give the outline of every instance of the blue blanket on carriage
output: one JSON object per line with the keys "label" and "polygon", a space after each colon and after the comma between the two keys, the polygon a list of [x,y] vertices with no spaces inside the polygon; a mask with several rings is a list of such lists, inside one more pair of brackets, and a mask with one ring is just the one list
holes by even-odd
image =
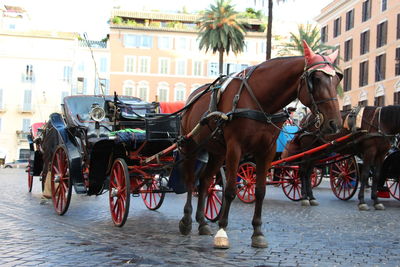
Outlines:
{"label": "blue blanket on carriage", "polygon": [[295,134],[299,129],[297,126],[293,125],[285,125],[282,129],[278,137],[277,141],[277,145],[276,152],[283,152],[284,149],[287,143],[293,139]]}
{"label": "blue blanket on carriage", "polygon": [[134,149],[138,148],[146,139],[146,133],[144,130],[138,129],[125,129],[120,131],[112,132],[110,134],[111,136],[115,135],[116,137],[115,142],[118,143],[123,143],[128,146]]}

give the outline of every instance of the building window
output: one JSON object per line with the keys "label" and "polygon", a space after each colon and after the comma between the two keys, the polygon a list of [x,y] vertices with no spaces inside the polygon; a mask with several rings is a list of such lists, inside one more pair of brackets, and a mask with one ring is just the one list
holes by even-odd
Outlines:
{"label": "building window", "polygon": [[[260,48],[259,50],[261,55],[264,55],[266,52],[266,43],[265,41],[261,41],[260,43],[259,41]],[[321,42],[325,42],[323,41],[322,40],[322,36],[321,38]],[[321,37],[322,35],[322,29],[321,31]]]}
{"label": "building window", "polygon": [[333,33],[334,35],[333,36],[334,38],[340,35],[341,33],[341,17],[340,17],[334,20],[334,33]]}
{"label": "building window", "polygon": [[368,84],[368,61],[365,61],[360,63],[359,83],[359,85],[360,87],[365,86]]}
{"label": "building window", "polygon": [[200,61],[194,61],[193,66],[193,75],[196,76],[202,76],[202,62]]}
{"label": "building window", "polygon": [[136,58],[135,56],[125,56],[125,60],[124,69],[125,72],[129,72],[131,73],[135,72],[135,68]]}
{"label": "building window", "polygon": [[25,76],[24,74],[25,79],[24,80],[29,82],[33,82],[34,80],[34,78],[33,65],[29,65],[31,64],[27,65],[26,64],[25,72]]}
{"label": "building window", "polygon": [[344,60],[345,62],[351,60],[352,58],[352,51],[353,43],[353,39],[352,39],[345,41],[344,54]]}
{"label": "building window", "polygon": [[396,35],[397,39],[400,39],[400,14],[398,14],[397,17],[397,26],[396,33],[397,31]]}
{"label": "building window", "polygon": [[186,60],[184,59],[177,59],[176,62],[176,74],[179,75],[186,75]]}
{"label": "building window", "polygon": [[178,37],[175,39],[176,45],[176,49],[179,50],[188,50],[189,48],[189,42],[188,38],[184,37]]}
{"label": "building window", "polygon": [[387,0],[381,0],[381,10],[382,12],[386,10],[387,10]]}
{"label": "building window", "polygon": [[160,83],[158,88],[157,91],[158,97],[158,101],[163,102],[165,102],[169,100],[168,91],[169,93],[169,88],[167,84],[165,83]]}
{"label": "building window", "polygon": [[169,50],[172,49],[172,38],[168,36],[162,36],[158,37],[158,48],[161,49]]}
{"label": "building window", "polygon": [[385,105],[385,100],[384,95],[380,96],[375,97],[374,102],[374,106],[379,106],[381,107]]}
{"label": "building window", "polygon": [[338,55],[335,60],[334,63],[335,66],[338,66],[339,65],[341,56],[340,55],[340,45],[338,45],[335,47],[335,51],[336,50],[338,51]]}
{"label": "building window", "polygon": [[2,129],[2,118],[0,118],[0,132]]}
{"label": "building window", "polygon": [[394,92],[393,105],[400,105],[400,92]]}
{"label": "building window", "polygon": [[152,36],[144,35],[139,35],[125,34],[124,37],[124,46],[128,48],[152,48],[153,38]]}
{"label": "building window", "polygon": [[364,22],[370,19],[371,17],[371,0],[367,0],[363,2],[362,7],[362,22]]}
{"label": "building window", "polygon": [[25,90],[24,92],[23,107],[23,111],[31,111],[32,109],[32,91],[30,90]]}
{"label": "building window", "polygon": [[375,81],[377,82],[385,79],[386,63],[386,54],[383,54],[376,57],[375,66]]}
{"label": "building window", "polygon": [[363,100],[358,102],[358,106],[365,107],[368,105],[368,100]]}
{"label": "building window", "polygon": [[63,81],[70,83],[72,80],[72,67],[70,66],[64,66]]}
{"label": "building window", "polygon": [[175,88],[174,101],[184,101],[185,99],[185,95],[186,89],[184,85],[182,84],[177,84]]}
{"label": "building window", "polygon": [[321,33],[321,41],[322,43],[326,43],[328,40],[328,27],[327,25],[323,27],[322,26]]}
{"label": "building window", "polygon": [[396,47],[395,60],[395,76],[399,76],[400,74],[400,47],[398,47],[397,49]]}
{"label": "building window", "polygon": [[209,65],[208,72],[208,76],[217,76],[219,75],[218,64],[217,62],[210,62]]}
{"label": "building window", "polygon": [[142,100],[145,101],[149,101],[149,86],[148,82],[139,82],[138,87],[138,92],[137,96]]}
{"label": "building window", "polygon": [[377,25],[377,37],[376,41],[377,47],[378,48],[382,46],[386,45],[387,41],[387,28],[388,22],[386,21]]}
{"label": "building window", "polygon": [[166,58],[159,58],[159,73],[162,74],[169,74],[170,63],[170,59]]}
{"label": "building window", "polygon": [[351,110],[351,106],[349,103],[348,105],[344,105],[343,108],[343,110],[344,112],[349,111]]}
{"label": "building window", "polygon": [[352,68],[351,67],[344,70],[343,85],[343,89],[346,93],[346,91],[350,91],[351,89],[351,82],[352,72]]}
{"label": "building window", "polygon": [[22,122],[22,130],[24,133],[28,133],[31,125],[31,119],[23,119]]}
{"label": "building window", "polygon": [[103,57],[101,58],[100,59],[100,72],[104,73],[107,72],[107,58]]}
{"label": "building window", "polygon": [[123,87],[123,94],[127,96],[135,96],[134,91],[134,83],[131,81],[125,81]]}
{"label": "building window", "polygon": [[225,63],[224,66],[224,73],[226,73],[226,75],[229,75],[237,72],[237,68],[241,67],[240,66],[240,65],[233,63]]}
{"label": "building window", "polygon": [[140,58],[139,56],[139,68],[138,66],[139,73],[150,73],[150,57],[145,56],[141,56]]}
{"label": "building window", "polygon": [[353,28],[354,26],[354,9],[351,10],[346,13],[346,31],[347,31]]}
{"label": "building window", "polygon": [[77,87],[76,94],[86,94],[86,79],[82,77],[78,77],[77,80]]}
{"label": "building window", "polygon": [[360,40],[360,55],[362,55],[369,52],[369,47],[370,31],[368,30],[366,31],[361,33]]}

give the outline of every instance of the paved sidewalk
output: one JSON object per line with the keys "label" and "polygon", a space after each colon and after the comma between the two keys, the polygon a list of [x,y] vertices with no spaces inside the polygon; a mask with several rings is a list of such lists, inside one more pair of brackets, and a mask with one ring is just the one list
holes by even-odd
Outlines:
{"label": "paved sidewalk", "polygon": [[[197,224],[194,223],[192,233],[188,236],[179,235],[178,223],[182,215],[185,195],[168,194],[161,208],[155,212],[146,209],[140,197],[132,197],[130,212],[126,225],[122,228],[114,227],[110,218],[107,196],[91,197],[73,194],[70,208],[64,216],[56,215],[51,204],[40,205],[40,184],[38,177],[34,177],[34,191],[28,194],[26,173],[21,169],[0,169],[0,266],[112,266],[117,265],[140,266],[389,266],[400,266],[400,202],[393,199],[383,200],[387,210],[361,212],[357,210],[356,198],[346,202],[335,198],[326,181],[314,192],[321,205],[317,207],[301,207],[299,203],[287,200],[280,188],[268,186],[263,213],[263,229],[270,246],[265,249],[255,249],[250,246],[252,230],[251,222],[254,206],[241,203],[237,198],[232,206],[228,231],[232,248],[226,250],[216,250],[212,248],[213,237],[197,235]],[[215,234],[218,225],[211,223],[212,228]]]}

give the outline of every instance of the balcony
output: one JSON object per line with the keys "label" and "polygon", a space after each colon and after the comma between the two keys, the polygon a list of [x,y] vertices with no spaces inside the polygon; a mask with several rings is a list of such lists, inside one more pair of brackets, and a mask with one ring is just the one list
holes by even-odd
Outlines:
{"label": "balcony", "polygon": [[24,104],[26,105],[19,105],[17,110],[18,110],[19,113],[28,113],[33,114],[34,112],[34,110],[33,105],[28,105]]}

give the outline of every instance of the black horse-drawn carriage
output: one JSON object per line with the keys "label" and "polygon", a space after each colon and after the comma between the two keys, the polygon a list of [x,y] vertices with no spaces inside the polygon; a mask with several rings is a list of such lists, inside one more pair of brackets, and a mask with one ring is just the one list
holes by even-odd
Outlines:
{"label": "black horse-drawn carriage", "polygon": [[[30,137],[32,154],[29,175],[30,190],[33,176],[42,174],[42,184],[46,179],[51,178],[51,191],[52,199],[55,210],[59,215],[63,215],[68,209],[70,203],[73,186],[77,194],[98,195],[108,191],[111,216],[115,225],[123,227],[129,212],[130,194],[140,195],[148,209],[155,210],[160,207],[167,192],[184,193],[185,189],[176,174],[170,180],[170,174],[179,172],[179,168],[173,169],[177,153],[176,144],[180,131],[180,114],[167,114],[159,113],[159,103],[149,103],[133,97],[116,96],[74,96],[66,97],[62,106],[62,114],[56,113],[51,114],[47,123],[42,127],[39,138],[35,138],[32,133]],[[205,213],[208,219],[216,220],[222,204],[223,175],[219,175],[217,180],[210,186]],[[204,164],[199,160],[198,169]]]}

